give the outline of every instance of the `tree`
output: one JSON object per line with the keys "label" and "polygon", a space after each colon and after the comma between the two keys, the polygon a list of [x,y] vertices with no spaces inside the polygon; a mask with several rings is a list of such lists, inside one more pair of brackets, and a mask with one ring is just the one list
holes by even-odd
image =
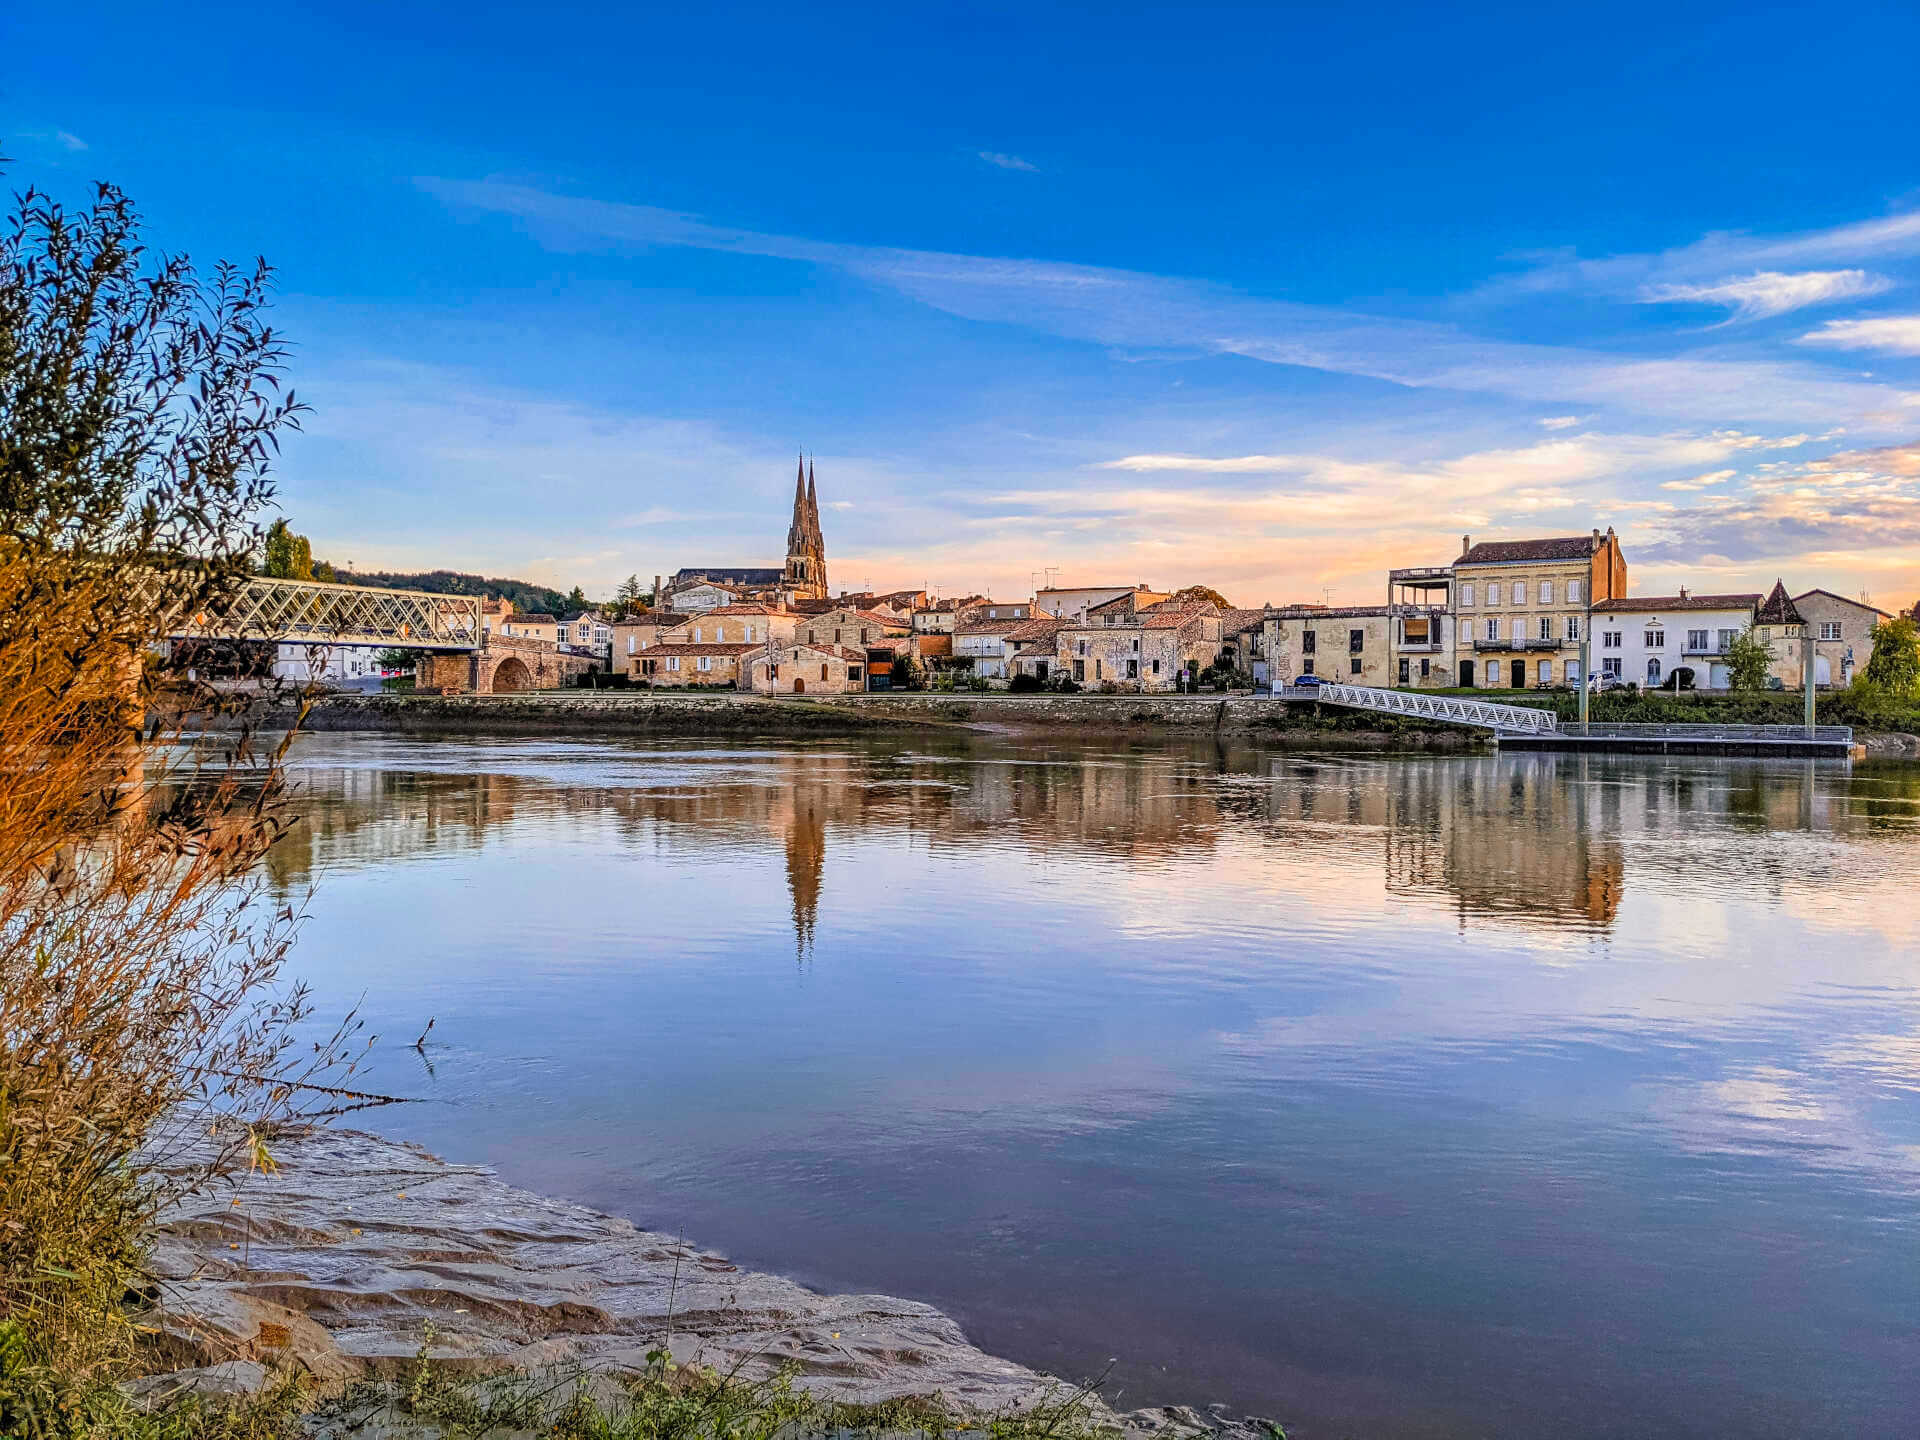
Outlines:
{"label": "tree", "polygon": [[566,599],[566,606],[569,613],[583,611],[589,608],[589,603],[583,589],[575,584]]}
{"label": "tree", "polygon": [[918,690],[924,683],[924,676],[922,668],[914,656],[908,651],[897,651],[893,660],[890,677],[891,688],[899,690]]}
{"label": "tree", "polygon": [[1186,601],[1197,600],[1209,602],[1224,610],[1233,608],[1228,600],[1216,590],[1203,585],[1192,585],[1177,591],[1171,598],[1175,601]]}
{"label": "tree", "polygon": [[315,578],[310,544],[308,538],[293,531],[283,516],[274,521],[266,533],[263,545],[264,555],[263,573],[269,578],[311,580]]}
{"label": "tree", "polygon": [[637,574],[630,574],[618,587],[614,601],[614,609],[619,616],[624,617],[631,616],[644,608],[642,602],[643,593]]}
{"label": "tree", "polygon": [[1775,651],[1753,626],[1749,626],[1729,644],[1726,653],[1731,688],[1736,691],[1752,692],[1766,690],[1771,663],[1776,659]]}
{"label": "tree", "polygon": [[[217,615],[236,598],[266,537],[259,516],[273,495],[269,464],[304,408],[280,382],[287,347],[266,321],[272,274],[264,263],[197,273],[187,258],[148,253],[130,200],[104,184],[78,212],[28,188],[0,222],[0,1098],[0,1410],[37,1388],[92,1385],[134,1350],[145,1226],[177,1186],[205,1183],[294,1108],[311,1071],[335,1052],[293,1048],[304,992],[277,985],[293,917],[272,904],[256,867],[285,824],[278,747],[261,754],[243,729],[210,748],[178,743],[223,708],[219,695],[179,685],[150,657],[184,616]],[[179,1148],[188,1132],[213,1151],[209,1162]]]}
{"label": "tree", "polygon": [[1871,633],[1872,649],[1864,674],[1868,683],[1887,694],[1904,698],[1920,693],[1920,627],[1912,615],[1900,615],[1874,626]]}

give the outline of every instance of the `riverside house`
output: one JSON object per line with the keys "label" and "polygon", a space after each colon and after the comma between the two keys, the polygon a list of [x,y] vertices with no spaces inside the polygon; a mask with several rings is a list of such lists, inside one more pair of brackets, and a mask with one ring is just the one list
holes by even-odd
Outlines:
{"label": "riverside house", "polygon": [[[1872,629],[1893,616],[1864,601],[1849,599],[1827,590],[1817,588],[1793,597],[1792,604],[1815,638],[1814,677],[1816,687],[1845,686],[1865,670],[1873,650]],[[1793,680],[1782,682],[1800,686],[1802,659],[1795,655]],[[1784,657],[1776,660],[1774,674],[1781,674]]]}
{"label": "riverside house", "polygon": [[1675,595],[1630,597],[1601,601],[1593,606],[1590,658],[1598,673],[1623,683],[1632,681],[1647,689],[1674,682],[1683,687],[1718,690],[1730,688],[1731,679],[1725,653],[1752,622],[1763,597],[1756,593],[1694,595],[1684,587]]}
{"label": "riverside house", "polygon": [[866,690],[868,660],[866,651],[828,642],[811,643],[803,641],[758,647],[742,663],[743,687],[760,694],[834,694],[860,692]]}
{"label": "riverside house", "polygon": [[1626,596],[1628,566],[1612,528],[1585,535],[1475,544],[1463,536],[1463,552],[1452,567],[1456,617],[1454,669],[1461,687],[1514,688],[1580,683],[1579,649],[1595,604]]}
{"label": "riverside house", "polygon": [[1263,642],[1272,683],[1282,685],[1306,674],[1331,682],[1373,686],[1390,685],[1392,606],[1343,607],[1282,606],[1265,613]]}
{"label": "riverside house", "polygon": [[1034,602],[1034,615],[1074,621],[1082,620],[1091,608],[1128,595],[1134,596],[1137,603],[1143,605],[1169,599],[1170,592],[1156,592],[1143,582],[1135,586],[1119,585],[1077,587],[1051,587],[1037,590]]}
{"label": "riverside house", "polygon": [[991,680],[1010,679],[1006,650],[1007,637],[1013,631],[1029,623],[1025,618],[963,620],[955,629],[952,639],[952,658],[955,668],[969,670],[977,678]]}
{"label": "riverside house", "polygon": [[1081,623],[1066,623],[1056,634],[1056,665],[1066,670],[1074,681],[1088,688],[1148,692],[1173,691],[1183,672],[1190,676],[1211,663],[1220,650],[1222,624],[1218,607],[1203,601],[1178,603],[1167,600],[1141,606],[1139,592],[1130,592],[1087,610]]}

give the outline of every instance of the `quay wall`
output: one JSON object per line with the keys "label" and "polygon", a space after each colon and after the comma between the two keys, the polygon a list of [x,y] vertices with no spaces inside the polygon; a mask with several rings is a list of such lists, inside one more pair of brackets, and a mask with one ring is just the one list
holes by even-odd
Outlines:
{"label": "quay wall", "polygon": [[495,695],[339,694],[317,700],[305,722],[308,730],[469,733],[622,733],[676,735],[852,735],[928,728],[1010,734],[1120,734],[1201,736],[1219,734],[1334,747],[1463,751],[1487,748],[1485,733],[1448,725],[1343,710],[1339,707],[1238,697],[1180,696],[1021,696],[924,693],[775,698],[725,693],[690,694],[624,691],[556,691]]}

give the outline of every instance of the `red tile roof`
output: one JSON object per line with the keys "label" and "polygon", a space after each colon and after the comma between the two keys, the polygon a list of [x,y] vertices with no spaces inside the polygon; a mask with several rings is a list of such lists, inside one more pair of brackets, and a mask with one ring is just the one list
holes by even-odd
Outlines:
{"label": "red tile roof", "polygon": [[1596,603],[1592,608],[1597,613],[1645,613],[1662,610],[1672,611],[1753,609],[1760,604],[1763,597],[1756,593],[1738,594],[1686,595],[1626,597]]}
{"label": "red tile roof", "polygon": [[1598,543],[1590,533],[1576,536],[1478,543],[1467,550],[1454,564],[1461,565],[1586,559],[1594,553]]}

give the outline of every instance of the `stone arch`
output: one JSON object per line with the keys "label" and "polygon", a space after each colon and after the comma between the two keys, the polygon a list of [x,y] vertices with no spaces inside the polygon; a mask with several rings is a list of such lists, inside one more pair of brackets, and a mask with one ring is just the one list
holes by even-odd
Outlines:
{"label": "stone arch", "polygon": [[491,690],[495,693],[510,693],[531,690],[533,686],[533,677],[525,661],[517,657],[510,656],[501,660],[494,670]]}

